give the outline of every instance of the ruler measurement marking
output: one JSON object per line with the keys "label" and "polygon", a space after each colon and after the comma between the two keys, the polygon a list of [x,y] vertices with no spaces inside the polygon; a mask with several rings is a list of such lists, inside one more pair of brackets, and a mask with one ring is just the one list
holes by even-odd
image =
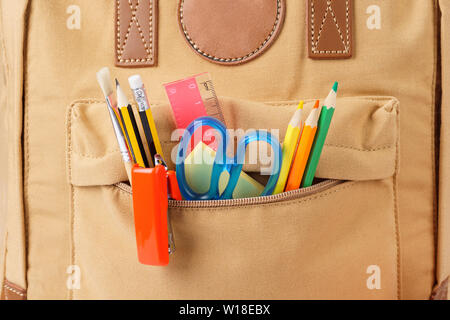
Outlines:
{"label": "ruler measurement marking", "polygon": [[202,97],[205,103],[204,104],[208,115],[216,118],[221,121],[225,124],[225,120],[218,100],[213,83],[211,79],[201,82],[200,83],[199,90]]}

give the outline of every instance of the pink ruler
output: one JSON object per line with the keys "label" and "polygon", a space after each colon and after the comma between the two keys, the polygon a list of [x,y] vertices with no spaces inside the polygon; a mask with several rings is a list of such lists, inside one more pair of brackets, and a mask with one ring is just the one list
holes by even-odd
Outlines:
{"label": "pink ruler", "polygon": [[[211,116],[216,118],[225,124],[222,112],[219,105],[218,101],[209,73],[204,73],[173,82],[164,85],[173,113],[177,128],[184,129],[193,121],[199,117],[206,116]],[[214,149],[217,148],[215,141],[211,141],[205,137],[208,145]]]}
{"label": "pink ruler", "polygon": [[185,129],[192,121],[199,117],[208,116],[199,90],[195,76],[170,83],[164,85],[166,90],[176,123],[177,128]]}

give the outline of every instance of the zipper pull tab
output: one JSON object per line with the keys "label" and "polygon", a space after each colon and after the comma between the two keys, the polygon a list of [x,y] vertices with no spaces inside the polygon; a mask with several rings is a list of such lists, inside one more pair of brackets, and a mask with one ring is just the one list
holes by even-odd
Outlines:
{"label": "zipper pull tab", "polygon": [[[179,189],[176,177],[176,173],[172,170],[168,170],[168,168],[166,164],[160,155],[156,153],[154,160],[155,165],[161,165],[165,168],[166,172],[167,182],[167,194],[169,199],[180,200],[182,199]],[[168,250],[169,254],[173,254],[175,251],[175,243],[173,230],[169,212],[167,209],[167,214],[168,236]]]}
{"label": "zipper pull tab", "polygon": [[173,231],[170,217],[169,212],[169,210],[167,210],[167,215],[168,233],[168,250],[169,254],[173,254],[174,253],[176,249],[175,247],[175,243]]}
{"label": "zipper pull tab", "polygon": [[[182,200],[181,192],[180,192],[177,180],[175,171],[171,170],[168,170],[167,173],[168,184],[167,182],[168,190],[168,195],[169,199],[178,200]],[[172,227],[171,220],[169,216],[169,211],[168,213],[168,221],[169,249],[169,254],[171,254],[175,251],[175,247],[174,238]]]}

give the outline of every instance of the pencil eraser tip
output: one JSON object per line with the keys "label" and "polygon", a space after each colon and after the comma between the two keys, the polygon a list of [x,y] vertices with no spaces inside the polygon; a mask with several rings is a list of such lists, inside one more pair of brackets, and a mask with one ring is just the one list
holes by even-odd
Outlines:
{"label": "pencil eraser tip", "polygon": [[128,78],[129,84],[132,90],[137,89],[143,87],[143,82],[140,76],[141,75],[133,75]]}

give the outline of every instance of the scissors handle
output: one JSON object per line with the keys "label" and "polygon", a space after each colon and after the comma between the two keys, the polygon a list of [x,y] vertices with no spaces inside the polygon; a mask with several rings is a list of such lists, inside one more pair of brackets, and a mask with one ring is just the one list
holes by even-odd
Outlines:
{"label": "scissors handle", "polygon": [[[227,160],[226,157],[226,147],[228,143],[228,135],[226,131],[226,127],[219,121],[211,117],[199,117],[188,125],[181,139],[178,149],[176,163],[176,175],[183,198],[187,200],[204,200],[219,199],[219,179],[221,174],[225,168]],[[216,154],[212,170],[210,187],[208,191],[204,193],[197,193],[187,183],[185,171],[185,160],[188,154],[191,138],[194,134],[194,132],[203,127],[210,127],[214,129],[219,133],[220,137]]]}
{"label": "scissors handle", "polygon": [[[184,198],[188,200],[205,200],[230,199],[239,179],[245,159],[245,153],[248,143],[255,141],[261,141],[266,142],[271,145],[274,157],[271,176],[266,186],[260,196],[271,195],[274,189],[279,175],[281,164],[281,146],[276,138],[266,131],[255,130],[248,133],[239,141],[238,147],[238,151],[234,158],[228,158],[226,154],[229,139],[226,127],[221,122],[214,118],[210,117],[200,117],[189,124],[182,137],[178,148],[176,164],[176,174],[179,184],[180,190]],[[204,193],[196,193],[187,183],[185,171],[185,161],[190,143],[191,138],[195,131],[203,127],[210,127],[216,130],[219,134],[218,147],[213,165],[209,190]],[[226,170],[230,173],[229,180],[222,195],[219,192],[219,180],[222,172]]]}
{"label": "scissors handle", "polygon": [[277,139],[267,131],[263,130],[254,130],[247,133],[239,142],[236,156],[235,156],[231,166],[228,170],[230,174],[230,177],[227,185],[224,191],[220,197],[222,199],[232,199],[232,194],[238,182],[245,159],[246,150],[249,143],[256,141],[267,142],[271,147],[274,155],[271,175],[264,189],[259,196],[266,196],[272,194],[277,182],[280,173],[282,157],[281,147]]}

